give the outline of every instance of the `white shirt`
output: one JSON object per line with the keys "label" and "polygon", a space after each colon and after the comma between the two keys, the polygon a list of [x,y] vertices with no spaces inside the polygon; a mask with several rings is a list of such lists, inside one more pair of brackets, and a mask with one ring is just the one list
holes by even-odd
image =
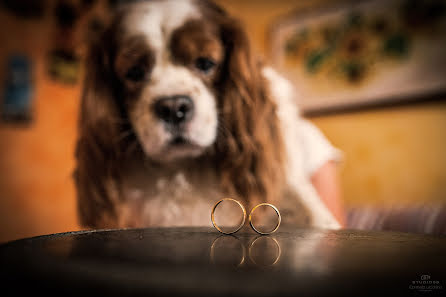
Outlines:
{"label": "white shirt", "polygon": [[300,118],[299,136],[299,141],[301,145],[301,151],[303,155],[301,159],[302,161],[302,168],[305,174],[310,178],[324,164],[329,161],[333,161],[340,162],[342,159],[342,153],[339,149],[335,148],[317,127],[309,121],[304,119]]}

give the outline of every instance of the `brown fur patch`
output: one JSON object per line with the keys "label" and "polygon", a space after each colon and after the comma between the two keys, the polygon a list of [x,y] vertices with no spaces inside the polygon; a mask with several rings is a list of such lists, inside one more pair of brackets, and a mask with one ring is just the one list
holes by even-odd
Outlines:
{"label": "brown fur patch", "polygon": [[[215,80],[216,75],[224,58],[224,50],[223,45],[219,37],[218,29],[215,24],[207,20],[200,19],[202,20],[193,20],[189,21],[181,27],[173,32],[169,45],[170,50],[172,54],[172,58],[174,62],[185,66],[193,70],[195,74],[201,77],[208,85]],[[201,57],[210,59],[216,63],[216,67],[208,73],[204,74],[195,68],[195,61]]]}
{"label": "brown fur patch", "polygon": [[[121,42],[122,46],[119,49],[114,60],[114,70],[129,91],[133,92],[141,88],[150,78],[150,73],[155,63],[155,56],[153,50],[151,50],[147,40],[144,36],[132,36]],[[140,67],[145,74],[144,80],[139,81],[132,81],[127,76],[128,71],[133,67]]]}
{"label": "brown fur patch", "polygon": [[238,21],[230,17],[220,8],[208,1],[200,2],[205,16],[212,22],[218,24],[218,33],[225,49],[225,60],[221,66],[220,75],[216,83],[218,91],[220,118],[219,122],[220,126],[218,138],[215,147],[215,157],[221,180],[222,186],[228,191],[237,197],[243,200],[251,207],[260,202],[275,202],[282,196],[285,184],[284,167],[284,144],[277,117],[275,104],[267,87],[267,83],[261,74],[262,66],[257,56],[252,53],[248,38],[241,25]]}

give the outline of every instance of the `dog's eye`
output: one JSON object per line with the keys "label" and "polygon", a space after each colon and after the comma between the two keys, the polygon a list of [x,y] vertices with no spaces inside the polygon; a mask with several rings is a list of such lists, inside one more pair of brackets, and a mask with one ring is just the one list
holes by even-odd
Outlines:
{"label": "dog's eye", "polygon": [[195,63],[195,67],[201,71],[205,73],[208,73],[211,69],[215,67],[216,63],[212,60],[208,58],[204,57],[200,57],[196,59]]}
{"label": "dog's eye", "polygon": [[143,80],[144,79],[146,75],[146,71],[145,70],[142,66],[136,65],[135,65],[128,70],[125,76],[125,78],[134,82],[138,82]]}

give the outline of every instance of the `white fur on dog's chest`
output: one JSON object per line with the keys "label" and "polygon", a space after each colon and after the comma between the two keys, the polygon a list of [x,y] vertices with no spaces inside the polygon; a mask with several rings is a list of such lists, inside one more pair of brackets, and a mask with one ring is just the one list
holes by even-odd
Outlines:
{"label": "white fur on dog's chest", "polygon": [[130,186],[126,190],[126,204],[140,214],[140,219],[143,226],[211,226],[211,222],[210,218],[211,210],[216,201],[217,201],[225,196],[218,188],[213,177],[207,175],[206,179],[199,182],[193,181],[183,172],[180,171],[172,176],[152,179],[148,176],[147,183],[139,182]]}

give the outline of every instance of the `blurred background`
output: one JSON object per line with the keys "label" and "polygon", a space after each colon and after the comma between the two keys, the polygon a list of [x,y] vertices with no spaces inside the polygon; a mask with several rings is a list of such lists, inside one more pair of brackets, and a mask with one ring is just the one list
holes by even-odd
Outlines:
{"label": "blurred background", "polygon": [[[323,131],[327,138],[345,154],[340,167],[342,194],[349,228],[376,229],[446,234],[446,85],[445,81],[446,1],[405,1],[251,0],[220,0],[215,1],[241,20],[249,34],[255,51],[267,61],[281,70],[296,86],[300,93],[302,113]],[[119,1],[91,0],[0,0],[0,242],[31,236],[80,229],[77,222],[75,191],[72,178],[77,121],[83,70],[82,60],[87,40],[100,30],[108,8],[113,7]]]}

